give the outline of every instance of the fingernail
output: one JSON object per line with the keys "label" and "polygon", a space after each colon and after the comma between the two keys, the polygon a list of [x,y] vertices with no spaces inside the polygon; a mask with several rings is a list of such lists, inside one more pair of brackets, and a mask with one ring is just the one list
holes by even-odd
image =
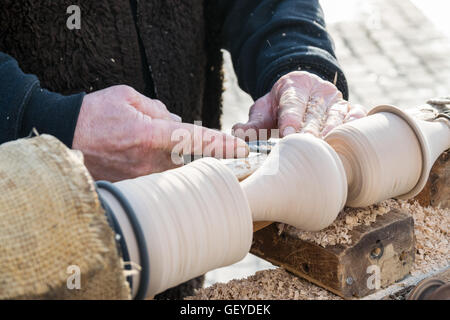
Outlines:
{"label": "fingernail", "polygon": [[285,128],[283,132],[283,136],[286,136],[291,134],[296,133],[296,131],[294,127],[289,126]]}
{"label": "fingernail", "polygon": [[247,157],[249,152],[249,148],[247,147],[238,147],[236,150],[236,158],[243,158]]}
{"label": "fingernail", "polygon": [[179,116],[175,114],[171,113],[170,114],[170,115],[173,121],[180,122],[182,122],[182,118]]}

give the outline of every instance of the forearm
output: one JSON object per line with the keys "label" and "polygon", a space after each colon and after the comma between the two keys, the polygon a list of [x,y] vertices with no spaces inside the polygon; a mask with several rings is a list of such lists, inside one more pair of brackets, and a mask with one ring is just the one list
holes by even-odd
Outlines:
{"label": "forearm", "polygon": [[71,147],[75,128],[84,93],[66,96],[51,92],[40,87],[40,83],[36,76],[23,73],[14,59],[6,54],[0,52],[0,143],[27,136],[34,127],[40,133],[45,133],[50,134],[58,138],[68,146]]}
{"label": "forearm", "polygon": [[348,91],[345,77],[335,57],[333,45],[330,35],[326,31],[322,11],[318,2],[313,0],[287,0],[281,1],[267,0],[259,1],[249,0],[247,1],[224,1],[219,5],[223,15],[223,39],[224,47],[230,51],[241,88],[250,93],[255,100],[267,93],[278,79],[285,74],[295,70],[302,70],[311,72],[330,82],[336,81],[336,85],[347,99]]}

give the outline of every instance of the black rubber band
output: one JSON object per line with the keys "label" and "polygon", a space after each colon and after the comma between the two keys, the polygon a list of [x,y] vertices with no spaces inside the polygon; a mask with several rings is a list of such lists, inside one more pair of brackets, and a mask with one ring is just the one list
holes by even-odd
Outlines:
{"label": "black rubber band", "polygon": [[97,181],[96,184],[98,188],[102,188],[110,192],[116,199],[120,204],[127,215],[135,235],[138,247],[140,259],[141,269],[140,280],[135,298],[134,299],[138,300],[142,300],[146,298],[148,284],[149,282],[150,266],[148,252],[145,237],[143,231],[135,214],[134,210],[127,199],[119,189],[111,183],[106,181]]}
{"label": "black rubber band", "polygon": [[[102,206],[104,208],[108,222],[111,227],[118,236],[119,234],[119,240],[115,239],[118,246],[118,250],[123,260],[124,261],[128,262],[131,260],[129,254],[128,247],[126,243],[125,238],[123,235],[123,232],[111,208],[98,191],[97,192],[98,196]],[[125,278],[129,284],[131,290],[133,289],[133,285],[132,276],[130,275]],[[131,270],[132,268],[130,264],[127,264],[124,266],[125,270]]]}

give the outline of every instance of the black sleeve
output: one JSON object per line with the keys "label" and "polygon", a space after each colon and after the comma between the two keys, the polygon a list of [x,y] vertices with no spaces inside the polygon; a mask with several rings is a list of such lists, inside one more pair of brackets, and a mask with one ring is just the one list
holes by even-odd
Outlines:
{"label": "black sleeve", "polygon": [[309,71],[333,83],[336,76],[336,84],[346,100],[348,97],[348,89],[346,79],[336,59],[334,52],[334,45],[330,36],[326,31],[322,10],[317,0],[220,0],[218,6],[220,18],[223,22],[222,29],[223,47],[231,53],[234,68],[238,78],[240,87],[256,99],[269,92],[275,82],[283,75],[292,71],[299,70]]}
{"label": "black sleeve", "polygon": [[41,134],[46,133],[55,136],[69,147],[71,147],[76,124],[84,93],[74,94],[76,95],[65,96],[42,89],[36,76],[23,73],[14,59],[8,55],[0,52],[0,143],[20,138],[29,135],[34,127]]}

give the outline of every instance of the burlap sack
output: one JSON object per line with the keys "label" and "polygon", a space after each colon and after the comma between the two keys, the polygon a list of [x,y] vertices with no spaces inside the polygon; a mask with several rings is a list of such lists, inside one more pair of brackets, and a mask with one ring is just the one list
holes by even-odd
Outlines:
{"label": "burlap sack", "polygon": [[[18,140],[0,145],[0,299],[126,299],[130,297],[130,291],[123,272],[123,262],[119,257],[114,238],[114,234],[108,223],[97,196],[92,178],[83,164],[81,153],[70,150],[55,138],[47,135],[43,135],[34,138]],[[80,280],[81,287],[77,290],[77,279]]]}

